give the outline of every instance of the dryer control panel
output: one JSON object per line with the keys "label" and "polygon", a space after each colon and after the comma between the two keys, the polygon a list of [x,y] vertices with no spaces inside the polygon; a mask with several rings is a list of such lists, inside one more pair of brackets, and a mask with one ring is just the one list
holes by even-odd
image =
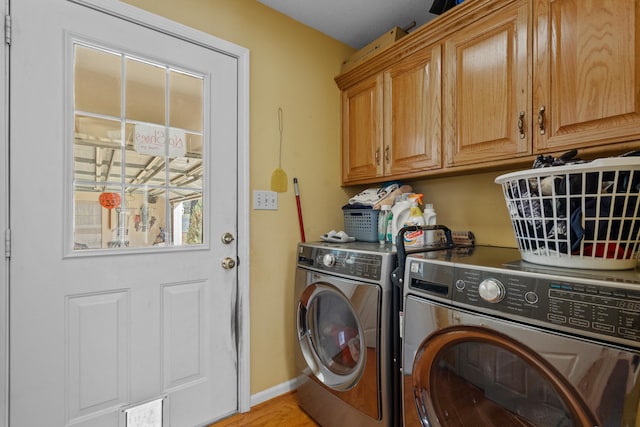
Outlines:
{"label": "dryer control panel", "polygon": [[299,246],[298,265],[316,270],[322,272],[354,278],[378,282],[382,280],[386,280],[389,274],[395,260],[393,254],[378,254],[355,250],[348,250],[319,247]]}
{"label": "dryer control panel", "polygon": [[369,254],[348,252],[339,250],[319,249],[314,260],[314,267],[324,271],[328,271],[339,274],[374,280],[378,281],[381,277],[382,256]]}

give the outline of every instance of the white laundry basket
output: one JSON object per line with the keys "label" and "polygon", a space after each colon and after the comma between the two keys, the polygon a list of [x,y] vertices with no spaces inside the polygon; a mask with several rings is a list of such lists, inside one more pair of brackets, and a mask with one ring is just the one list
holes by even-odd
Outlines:
{"label": "white laundry basket", "polygon": [[524,260],[538,264],[559,267],[618,270],[636,268],[640,237],[640,157],[618,157],[598,159],[587,163],[579,163],[520,171],[499,176],[494,181],[502,187],[518,247]]}

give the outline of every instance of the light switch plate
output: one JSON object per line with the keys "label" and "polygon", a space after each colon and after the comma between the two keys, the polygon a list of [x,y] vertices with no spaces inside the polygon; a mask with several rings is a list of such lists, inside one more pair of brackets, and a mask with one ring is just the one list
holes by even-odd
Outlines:
{"label": "light switch plate", "polygon": [[254,190],[254,210],[278,210],[278,193],[273,191],[258,190]]}

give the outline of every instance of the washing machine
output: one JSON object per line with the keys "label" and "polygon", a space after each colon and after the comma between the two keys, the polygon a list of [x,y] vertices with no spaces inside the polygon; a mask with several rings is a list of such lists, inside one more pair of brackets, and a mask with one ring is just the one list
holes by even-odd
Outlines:
{"label": "washing machine", "polygon": [[402,349],[402,384],[404,426],[445,426],[583,426],[616,427],[640,425],[640,275],[637,270],[615,271],[580,270],[545,267],[521,261],[518,250],[508,248],[479,247],[408,255],[405,262]]}
{"label": "washing machine", "polygon": [[399,415],[399,390],[394,391],[394,383],[399,383],[399,349],[394,357],[394,330],[398,331],[397,321],[398,310],[392,307],[394,286],[390,282],[390,275],[395,266],[397,256],[393,246],[367,242],[337,243],[316,242],[298,244],[295,280],[296,362],[299,374],[297,378],[297,394],[300,407],[322,426],[395,426]]}

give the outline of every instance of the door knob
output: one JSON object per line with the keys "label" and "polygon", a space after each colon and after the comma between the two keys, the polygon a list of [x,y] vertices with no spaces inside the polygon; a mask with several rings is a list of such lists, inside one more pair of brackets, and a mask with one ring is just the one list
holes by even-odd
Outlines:
{"label": "door knob", "polygon": [[232,269],[236,266],[236,262],[233,258],[227,257],[222,260],[222,267],[225,269]]}
{"label": "door knob", "polygon": [[222,243],[227,245],[232,243],[234,240],[234,235],[228,232],[226,232],[222,234],[221,239]]}

